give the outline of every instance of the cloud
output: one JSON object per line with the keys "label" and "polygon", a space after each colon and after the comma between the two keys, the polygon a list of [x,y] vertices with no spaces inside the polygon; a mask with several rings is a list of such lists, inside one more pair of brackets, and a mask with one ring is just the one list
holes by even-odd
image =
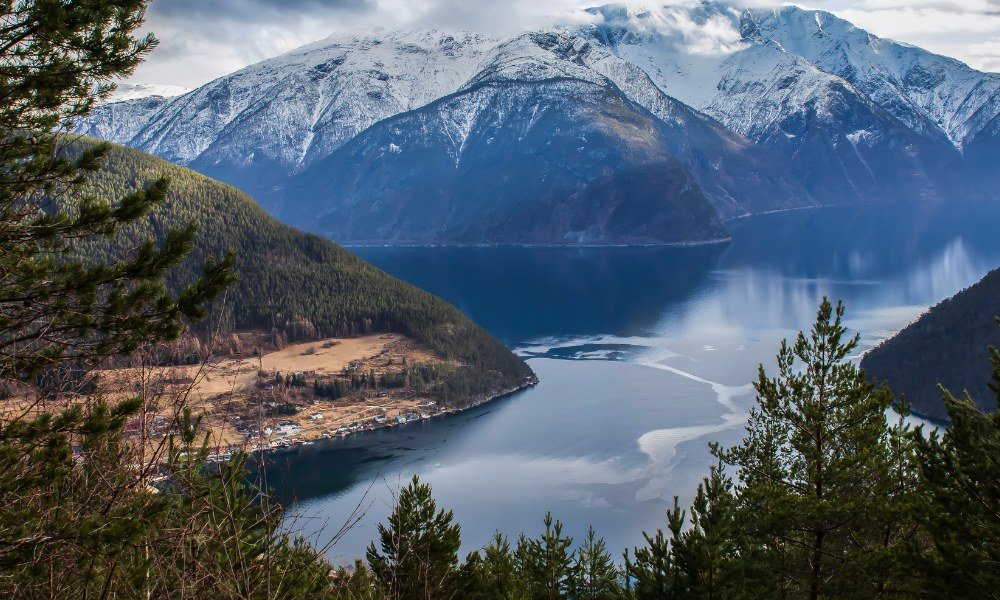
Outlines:
{"label": "cloud", "polygon": [[[937,53],[957,58],[980,70],[1000,71],[1000,0],[870,0],[825,2],[836,14],[877,35],[913,44]],[[817,8],[823,8],[823,2],[815,3]]]}
{"label": "cloud", "polygon": [[744,45],[738,26],[740,11],[734,8],[711,10],[700,8],[693,2],[685,5],[662,6],[651,9],[642,9],[644,16],[636,21],[638,27],[658,36],[659,42],[667,47],[678,49],[690,54],[710,56],[726,55],[742,49]]}
{"label": "cloud", "polygon": [[586,20],[586,15],[580,9],[585,5],[579,0],[558,0],[538,1],[514,0],[491,2],[468,0],[433,0],[427,1],[413,0],[410,4],[416,4],[418,13],[413,21],[415,25],[446,28],[465,28],[502,34],[515,32],[555,23],[564,24]]}
{"label": "cloud", "polygon": [[166,84],[193,87],[253,63],[327,36],[377,11],[375,0],[152,0],[147,13],[147,21],[144,30],[155,34],[160,41],[159,46],[129,81],[133,83]]}
{"label": "cloud", "polygon": [[861,0],[857,1],[844,3],[862,10],[876,10],[910,8],[915,9],[932,9],[960,13],[987,14],[1000,12],[1000,1],[996,0]]}
{"label": "cloud", "polygon": [[263,20],[292,14],[309,15],[327,11],[368,11],[374,8],[374,4],[369,0],[175,0],[154,0],[148,12],[149,16],[154,19],[177,19],[184,20],[221,19],[234,22],[258,22]]}
{"label": "cloud", "polygon": [[[154,32],[162,43],[128,82],[193,87],[245,66],[338,33],[410,26],[459,28],[503,34],[554,24],[569,24],[591,18],[581,9],[602,4],[605,0],[151,0],[146,30]],[[1000,70],[1000,0],[796,0],[797,5],[829,10],[876,34],[925,47],[933,51],[957,57],[981,69]],[[718,16],[695,22],[687,11],[654,10],[659,25],[691,52],[706,54],[730,52],[739,41],[730,20]],[[636,12],[647,6],[696,6],[699,0],[627,0],[623,3]],[[735,0],[738,6],[780,6],[780,0]]]}
{"label": "cloud", "polygon": [[966,55],[967,61],[976,68],[986,71],[1000,72],[1000,39],[989,41],[965,46],[960,49],[962,53]]}
{"label": "cloud", "polygon": [[849,9],[838,12],[840,16],[863,28],[870,29],[882,36],[900,39],[908,38],[913,39],[922,36],[952,37],[959,34],[993,34],[1000,31],[1000,14],[974,13],[977,18],[971,18],[971,13],[964,13],[937,8],[920,8],[907,7],[867,11],[855,9]]}

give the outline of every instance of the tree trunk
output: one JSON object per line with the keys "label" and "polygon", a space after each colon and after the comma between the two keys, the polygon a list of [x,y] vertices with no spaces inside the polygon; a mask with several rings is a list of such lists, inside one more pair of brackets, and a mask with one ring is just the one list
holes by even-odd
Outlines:
{"label": "tree trunk", "polygon": [[822,548],[825,532],[821,531],[817,531],[815,535],[815,542],[811,564],[810,600],[818,600],[820,596],[821,564]]}

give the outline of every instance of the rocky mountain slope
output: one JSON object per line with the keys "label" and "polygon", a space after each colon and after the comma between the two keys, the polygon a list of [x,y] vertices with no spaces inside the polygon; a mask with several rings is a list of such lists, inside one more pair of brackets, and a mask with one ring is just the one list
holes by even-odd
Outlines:
{"label": "rocky mountain slope", "polygon": [[[301,223],[321,212],[315,229],[335,238],[367,243],[401,243],[638,244],[720,239],[726,237],[710,203],[681,163],[667,150],[658,121],[622,97],[614,88],[570,79],[555,79],[540,83],[485,82],[422,109],[380,123],[290,182],[283,217]],[[318,192],[326,198],[318,207],[295,200]]]}
{"label": "rocky mountain slope", "polygon": [[998,198],[1000,178],[991,164],[1000,144],[1000,75],[980,73],[957,61],[871,35],[830,14],[796,8],[741,10],[707,1],[694,7],[663,6],[641,11],[613,5],[588,10],[589,23],[553,27],[504,39],[474,33],[431,30],[382,31],[327,39],[245,69],[176,98],[147,98],[102,105],[78,131],[143,149],[243,188],[277,217],[345,242],[400,243],[653,243],[715,240],[723,236],[718,223],[735,216],[810,205],[921,199]]}

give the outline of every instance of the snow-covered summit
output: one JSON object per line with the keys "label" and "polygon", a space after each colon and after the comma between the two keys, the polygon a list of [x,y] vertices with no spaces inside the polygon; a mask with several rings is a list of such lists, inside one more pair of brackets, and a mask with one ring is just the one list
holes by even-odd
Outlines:
{"label": "snow-covered summit", "polygon": [[[589,11],[595,16],[592,35],[615,49],[616,53],[643,68],[664,91],[697,108],[707,110],[737,130],[748,131],[756,125],[729,112],[735,107],[723,97],[720,82],[732,82],[741,75],[759,81],[783,53],[800,60],[785,60],[800,67],[807,61],[817,72],[806,84],[816,90],[840,79],[912,129],[929,136],[942,135],[961,150],[1000,113],[1000,74],[980,72],[953,58],[940,56],[917,47],[876,36],[830,13],[791,6],[771,9],[738,9],[723,2],[703,2],[696,5],[665,5],[651,9],[631,10],[618,4]],[[756,73],[751,62],[734,56],[749,51],[757,58],[767,56]],[[762,46],[771,51],[760,52]]]}
{"label": "snow-covered summit", "polygon": [[1000,74],[980,72],[955,59],[934,54],[914,46],[875,36],[828,12],[787,7],[783,9],[748,11],[744,18],[745,27],[751,27],[760,38],[777,42],[787,51],[807,59],[823,70],[846,79],[899,119],[915,129],[922,129],[929,123],[938,128],[960,149],[1000,112]]}

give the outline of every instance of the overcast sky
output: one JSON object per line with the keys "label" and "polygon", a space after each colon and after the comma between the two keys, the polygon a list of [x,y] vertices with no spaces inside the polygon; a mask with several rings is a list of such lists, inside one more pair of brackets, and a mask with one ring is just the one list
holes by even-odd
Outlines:
{"label": "overcast sky", "polygon": [[[239,68],[333,34],[346,31],[364,31],[379,26],[390,28],[411,25],[458,27],[502,33],[565,20],[582,8],[604,2],[579,0],[151,0],[146,27],[160,38],[160,46],[128,82],[194,87]],[[1000,0],[800,0],[797,5],[828,10],[880,36],[907,42],[962,60],[981,70],[1000,71]],[[740,4],[781,4],[770,0],[740,0]],[[659,4],[629,0],[627,4],[638,7]],[[667,0],[676,4],[693,0]]]}

